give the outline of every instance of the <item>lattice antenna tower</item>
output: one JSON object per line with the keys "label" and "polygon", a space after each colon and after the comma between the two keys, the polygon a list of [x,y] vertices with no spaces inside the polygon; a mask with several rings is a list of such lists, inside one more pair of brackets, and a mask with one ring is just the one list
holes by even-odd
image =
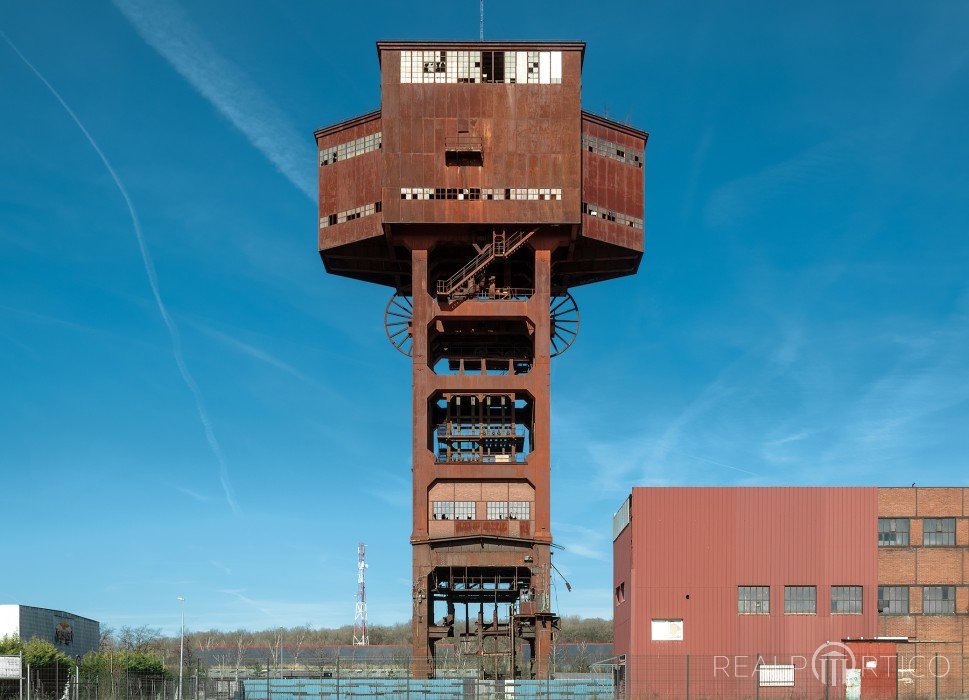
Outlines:
{"label": "lattice antenna tower", "polygon": [[479,40],[484,42],[484,0],[479,0]]}
{"label": "lattice antenna tower", "polygon": [[354,625],[353,645],[363,646],[368,645],[367,614],[365,572],[367,568],[366,557],[366,543],[358,543],[358,590],[356,595]]}

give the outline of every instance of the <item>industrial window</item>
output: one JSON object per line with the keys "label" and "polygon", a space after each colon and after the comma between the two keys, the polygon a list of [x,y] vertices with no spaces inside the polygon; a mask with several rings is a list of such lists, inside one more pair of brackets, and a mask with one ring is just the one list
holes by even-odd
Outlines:
{"label": "industrial window", "polygon": [[924,518],[923,537],[923,544],[926,546],[954,546],[956,543],[956,527],[954,518]]}
{"label": "industrial window", "polygon": [[530,520],[530,502],[524,501],[526,502],[509,502],[508,507],[508,518],[516,520]]}
{"label": "industrial window", "polygon": [[909,615],[909,588],[906,586],[878,586],[878,613],[884,615]]}
{"label": "industrial window", "polygon": [[454,502],[454,518],[457,520],[475,520],[475,507],[476,505],[474,501]]}
{"label": "industrial window", "polygon": [[770,590],[769,586],[738,586],[738,614],[769,614],[770,610]]}
{"label": "industrial window", "polygon": [[910,527],[908,518],[878,518],[878,546],[909,546],[909,533]]}
{"label": "industrial window", "polygon": [[934,614],[951,614],[955,613],[955,586],[927,586],[923,588],[923,614],[931,615]]}
{"label": "industrial window", "polygon": [[321,167],[359,155],[382,148],[382,132],[377,132],[356,139],[320,150],[319,154]]}
{"label": "industrial window", "polygon": [[450,520],[454,519],[454,502],[445,502],[435,501],[433,504],[433,520]]}
{"label": "industrial window", "polygon": [[625,586],[624,582],[615,588],[615,601],[617,605],[622,604],[625,600]]}
{"label": "industrial window", "polygon": [[382,212],[381,202],[374,203],[326,216],[320,218],[320,229],[330,226]]}
{"label": "industrial window", "polygon": [[597,205],[584,202],[582,204],[582,213],[593,217],[600,218],[638,229],[644,228],[642,219],[606,209]]}
{"label": "industrial window", "polygon": [[582,146],[584,150],[640,168],[644,167],[644,156],[643,152],[634,150],[617,143],[591,135],[583,134],[581,138]]}
{"label": "industrial window", "polygon": [[455,84],[459,83],[558,84],[562,83],[562,51],[496,51],[438,50],[401,50],[400,83],[422,83]]}
{"label": "industrial window", "polygon": [[522,200],[545,201],[560,201],[562,197],[562,188],[440,188],[418,187],[401,187],[399,197],[403,200],[468,200],[472,201],[485,200]]}
{"label": "industrial window", "polygon": [[508,508],[509,504],[506,502],[487,502],[487,520],[497,520],[508,519]]}
{"label": "industrial window", "polygon": [[505,519],[520,520],[530,520],[530,502],[527,501],[523,502],[488,502],[487,507],[487,519],[492,520],[501,520]]}
{"label": "industrial window", "polygon": [[859,586],[832,586],[831,591],[831,612],[834,614],[862,614],[862,609],[863,587]]}
{"label": "industrial window", "polygon": [[784,597],[785,595],[785,614],[816,614],[816,586],[785,586]]}

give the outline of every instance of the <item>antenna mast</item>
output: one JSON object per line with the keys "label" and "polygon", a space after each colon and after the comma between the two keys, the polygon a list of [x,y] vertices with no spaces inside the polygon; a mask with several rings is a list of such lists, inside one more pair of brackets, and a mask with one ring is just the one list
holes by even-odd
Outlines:
{"label": "antenna mast", "polygon": [[479,40],[484,42],[484,0],[479,0]]}
{"label": "antenna mast", "polygon": [[365,543],[359,543],[358,548],[358,589],[356,598],[354,624],[353,645],[358,645],[363,646],[368,645],[367,618],[367,610],[365,584],[365,571],[367,567],[365,558],[366,554],[366,547]]}

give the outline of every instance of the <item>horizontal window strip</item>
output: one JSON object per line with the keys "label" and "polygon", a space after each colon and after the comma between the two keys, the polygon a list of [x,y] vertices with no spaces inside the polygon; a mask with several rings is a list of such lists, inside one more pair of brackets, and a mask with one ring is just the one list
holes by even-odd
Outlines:
{"label": "horizontal window strip", "polygon": [[415,83],[455,84],[462,83],[547,84],[560,84],[562,80],[562,51],[498,51],[438,50],[401,50],[400,82],[404,84]]}
{"label": "horizontal window strip", "polygon": [[382,149],[382,132],[376,132],[353,140],[320,150],[319,155],[321,167],[377,150]]}
{"label": "horizontal window strip", "polygon": [[562,188],[443,188],[411,187],[401,189],[401,200],[507,200],[560,201],[562,197]]}
{"label": "horizontal window strip", "polygon": [[586,134],[582,134],[582,147],[583,149],[620,162],[632,165],[641,169],[644,167],[644,156],[643,152],[630,149],[620,144],[593,136]]}
{"label": "horizontal window strip", "polygon": [[644,227],[643,219],[630,216],[601,207],[597,205],[582,202],[582,213],[594,217],[614,222],[637,229],[642,230]]}
{"label": "horizontal window strip", "polygon": [[324,228],[381,212],[382,208],[381,202],[379,201],[374,203],[368,204],[349,210],[328,215],[320,218],[320,229]]}

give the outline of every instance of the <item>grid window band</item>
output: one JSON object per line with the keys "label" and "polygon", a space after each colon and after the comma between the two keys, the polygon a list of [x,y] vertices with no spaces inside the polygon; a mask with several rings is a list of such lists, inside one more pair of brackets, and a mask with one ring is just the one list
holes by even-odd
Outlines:
{"label": "grid window band", "polygon": [[466,200],[471,201],[490,200],[520,200],[543,201],[560,201],[562,197],[562,188],[455,188],[401,187],[399,197],[403,200]]}
{"label": "grid window band", "polygon": [[923,546],[954,546],[956,543],[956,527],[955,518],[926,518],[923,522]]}
{"label": "grid window band", "polygon": [[622,225],[631,227],[642,230],[644,227],[642,219],[617,212],[599,206],[594,204],[582,202],[582,213],[589,216],[616,222]]}
{"label": "grid window band", "polygon": [[770,590],[769,586],[738,586],[738,614],[769,614],[770,610]]}
{"label": "grid window band", "polygon": [[462,501],[454,503],[454,519],[459,520],[475,520],[475,507],[476,505],[474,501]]}
{"label": "grid window band", "polygon": [[910,541],[909,537],[910,527],[910,522],[908,518],[878,518],[878,546],[908,546]]}
{"label": "grid window band", "polygon": [[955,586],[927,586],[923,588],[923,614],[929,615],[950,614],[955,614]]}
{"label": "grid window band", "polygon": [[906,586],[878,586],[878,613],[884,615],[909,615],[909,588]]}
{"label": "grid window band", "polygon": [[816,614],[816,586],[785,586],[784,596],[785,614]]}
{"label": "grid window band", "polygon": [[487,520],[530,520],[531,501],[519,501],[515,502],[487,502]]}
{"label": "grid window band", "polygon": [[356,139],[320,150],[320,166],[322,167],[382,148],[382,132],[377,132]]}
{"label": "grid window band", "polygon": [[863,586],[832,586],[831,593],[831,612],[834,614],[862,614]]}
{"label": "grid window band", "polygon": [[382,212],[382,206],[380,201],[374,203],[365,205],[349,210],[328,215],[320,218],[320,229],[325,228],[329,226],[338,224]]}
{"label": "grid window band", "polygon": [[401,84],[418,83],[446,84],[469,83],[540,84],[562,84],[562,51],[510,51],[492,50],[484,51],[423,49],[419,50],[402,50],[400,54],[400,80]]}
{"label": "grid window band", "polygon": [[454,520],[454,502],[447,502],[435,501],[433,504],[433,520]]}
{"label": "grid window band", "polygon": [[583,134],[581,141],[584,150],[627,164],[632,165],[641,169],[644,165],[644,152],[634,150],[620,144],[588,134]]}

